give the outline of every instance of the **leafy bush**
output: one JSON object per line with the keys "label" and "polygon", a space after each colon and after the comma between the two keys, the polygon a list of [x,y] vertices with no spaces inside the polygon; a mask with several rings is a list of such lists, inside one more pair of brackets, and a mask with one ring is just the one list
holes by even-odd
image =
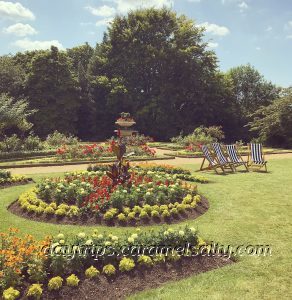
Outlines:
{"label": "leafy bush", "polygon": [[171,141],[178,144],[183,146],[186,147],[192,146],[192,151],[199,151],[200,149],[199,145],[204,144],[210,144],[210,143],[222,140],[225,136],[221,126],[217,126],[205,127],[201,126],[197,128],[192,133],[186,136],[181,135],[177,137],[172,138]]}
{"label": "leafy bush", "polygon": [[42,285],[40,284],[32,284],[29,288],[26,295],[29,297],[37,299],[41,299],[42,294],[43,292]]}
{"label": "leafy bush", "polygon": [[66,284],[69,286],[73,287],[77,287],[79,283],[80,280],[78,278],[75,274],[72,274],[66,278]]}
{"label": "leafy bush", "polygon": [[153,263],[151,257],[146,255],[141,255],[138,259],[138,264],[139,264],[143,266],[148,266],[146,267],[152,266]]}
{"label": "leafy bush", "polygon": [[71,135],[66,135],[57,131],[52,132],[54,133],[48,135],[46,139],[46,142],[49,146],[54,147],[58,147],[64,145],[73,145],[79,143],[78,138]]}
{"label": "leafy bush", "polygon": [[86,278],[92,279],[93,278],[97,277],[97,276],[100,272],[93,266],[89,267],[91,268],[86,269],[85,274]]}
{"label": "leafy bush", "polygon": [[[140,146],[145,145],[148,143],[153,141],[154,140],[150,137],[146,136],[142,134],[136,134],[136,135],[124,137],[122,139],[125,144],[129,146]],[[114,137],[113,137],[107,141],[110,143],[114,140],[116,141],[117,139]]]}
{"label": "leafy bush", "polygon": [[59,290],[62,286],[63,282],[63,280],[60,276],[56,276],[56,277],[51,278],[48,283],[48,287],[49,291],[55,290]]}
{"label": "leafy bush", "polygon": [[108,264],[104,266],[103,269],[103,273],[108,276],[111,276],[115,274],[116,273],[116,269],[112,264]]}
{"label": "leafy bush", "polygon": [[7,170],[4,170],[0,169],[0,178],[5,179],[7,179],[11,177],[11,172]]}
{"label": "leafy bush", "polygon": [[44,145],[40,138],[37,136],[33,135],[29,135],[25,140],[24,138],[23,145],[23,149],[26,151],[35,151],[44,149]]}
{"label": "leafy bush", "polygon": [[4,289],[3,295],[3,299],[6,300],[14,300],[18,298],[20,294],[20,292],[12,287],[9,288],[5,290]]}
{"label": "leafy bush", "polygon": [[131,270],[135,267],[135,263],[133,259],[125,257],[123,258],[122,259],[119,264],[119,270],[122,272],[127,272]]}
{"label": "leafy bush", "polygon": [[21,147],[22,143],[20,138],[15,134],[14,134],[9,137],[5,136],[3,140],[0,143],[0,151],[3,152],[10,152],[17,151],[21,150]]}

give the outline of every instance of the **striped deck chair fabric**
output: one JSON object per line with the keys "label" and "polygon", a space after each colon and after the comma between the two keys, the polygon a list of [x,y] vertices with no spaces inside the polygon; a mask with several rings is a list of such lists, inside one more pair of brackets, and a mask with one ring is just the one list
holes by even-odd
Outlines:
{"label": "striped deck chair fabric", "polygon": [[235,147],[235,145],[226,145],[226,149],[229,156],[232,162],[237,163],[241,163],[242,161],[239,157],[237,151]]}
{"label": "striped deck chair fabric", "polygon": [[226,169],[231,169],[232,173],[233,172],[235,171],[233,165],[233,163],[227,158],[223,152],[220,144],[218,143],[213,143],[212,146],[219,162],[222,167]]}
{"label": "striped deck chair fabric", "polygon": [[213,143],[212,146],[221,165],[225,165],[230,163],[230,161],[225,156],[222,151],[221,147],[219,143]]}
{"label": "striped deck chair fabric", "polygon": [[243,161],[242,157],[241,156],[238,152],[236,146],[237,145],[232,144],[230,145],[225,145],[227,153],[234,166],[239,166],[244,165],[244,166],[248,172],[248,170],[247,163]]}
{"label": "striped deck chair fabric", "polygon": [[250,143],[249,148],[250,151],[248,159],[248,165],[252,167],[254,166],[260,168],[265,167],[266,173],[267,171],[267,165],[266,167],[267,162],[264,157],[262,145],[260,144],[254,143]]}
{"label": "striped deck chair fabric", "polygon": [[203,145],[202,145],[201,149],[204,155],[208,161],[212,166],[214,166],[218,164],[214,159],[211,154],[207,146]]}
{"label": "striped deck chair fabric", "polygon": [[[210,152],[207,146],[206,145],[202,145],[201,148],[202,151],[204,156],[203,161],[200,168],[201,171],[205,170],[209,170],[212,169],[218,174],[217,170],[219,167],[224,174],[224,170],[223,168],[213,156]],[[210,166],[203,168],[205,161],[206,160],[207,160]]]}
{"label": "striped deck chair fabric", "polygon": [[258,164],[265,164],[266,162],[263,157],[262,152],[262,145],[260,144],[251,143],[250,145],[251,153],[251,159],[253,163]]}

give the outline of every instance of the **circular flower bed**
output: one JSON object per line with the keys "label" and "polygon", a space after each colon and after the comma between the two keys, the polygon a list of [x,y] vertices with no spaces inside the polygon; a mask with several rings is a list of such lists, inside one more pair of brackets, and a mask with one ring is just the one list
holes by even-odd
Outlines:
{"label": "circular flower bed", "polygon": [[22,175],[12,175],[10,171],[4,170],[0,170],[0,188],[8,187],[11,186],[16,185],[20,185],[28,183],[33,180],[30,178],[28,178]]}
{"label": "circular flower bed", "polygon": [[193,176],[186,174],[170,174],[165,172],[162,167],[158,170],[153,171],[143,167],[135,167],[131,169],[130,178],[125,184],[116,184],[106,175],[105,166],[101,166],[99,170],[70,173],[66,174],[64,178],[54,178],[46,179],[33,189],[22,194],[16,202],[9,208],[15,213],[41,220],[62,223],[71,223],[93,224],[100,223],[110,225],[130,225],[169,222],[173,222],[190,217],[194,218],[206,211],[208,207],[207,201],[198,194],[196,185],[191,185],[180,179],[183,176]]}
{"label": "circular flower bed", "polygon": [[133,233],[126,233],[117,236],[112,234],[102,233],[95,229],[91,234],[79,233],[75,236],[67,236],[61,233],[54,237],[48,237],[38,242],[31,236],[19,237],[16,229],[10,229],[8,233],[0,233],[3,241],[0,245],[0,298],[2,294],[4,299],[84,299],[84,294],[89,299],[105,299],[121,299],[136,291],[158,286],[170,280],[177,280],[187,276],[206,271],[232,263],[232,260],[220,255],[213,256],[211,243],[204,240],[198,234],[195,228],[186,226],[182,228],[162,228],[156,232],[152,231],[143,232],[138,227]]}

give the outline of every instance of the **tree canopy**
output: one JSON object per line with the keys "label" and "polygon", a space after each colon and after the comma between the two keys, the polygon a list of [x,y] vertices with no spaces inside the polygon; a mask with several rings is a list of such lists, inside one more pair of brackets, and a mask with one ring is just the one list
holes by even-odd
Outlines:
{"label": "tree canopy", "polygon": [[[0,57],[0,93],[4,93],[6,97],[12,97],[17,101],[25,98],[28,110],[36,110],[36,113],[27,115],[28,121],[33,123],[33,131],[42,137],[56,130],[68,134],[75,134],[82,139],[93,140],[103,140],[112,136],[115,128],[114,122],[122,111],[129,111],[136,120],[138,131],[159,140],[167,140],[180,134],[186,135],[193,132],[198,126],[222,126],[227,141],[243,140],[247,141],[261,133],[259,122],[266,117],[269,109],[273,109],[279,113],[283,99],[278,101],[280,89],[266,79],[253,67],[249,65],[235,67],[225,73],[221,72],[218,67],[215,52],[210,50],[204,38],[204,29],[193,21],[168,9],[142,9],[130,12],[127,16],[116,16],[109,26],[102,41],[93,48],[87,43],[65,50],[60,50],[53,46],[48,50],[29,51]],[[245,126],[252,123],[251,130]]]}

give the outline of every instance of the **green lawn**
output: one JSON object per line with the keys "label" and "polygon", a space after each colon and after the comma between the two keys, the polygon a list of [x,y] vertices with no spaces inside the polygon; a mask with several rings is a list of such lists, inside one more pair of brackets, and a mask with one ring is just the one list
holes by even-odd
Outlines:
{"label": "green lawn", "polygon": [[[238,245],[243,244],[257,244],[271,245],[273,249],[271,257],[242,257],[239,262],[230,266],[179,281],[166,284],[157,289],[142,292],[132,296],[131,299],[223,299],[292,299],[291,281],[292,275],[292,257],[291,253],[292,229],[292,159],[270,160],[268,165],[269,173],[238,173],[219,177],[211,172],[205,175],[213,182],[205,185],[199,185],[200,191],[209,199],[210,209],[206,214],[193,221],[188,220],[182,223],[198,227],[201,234],[204,238],[224,244]],[[6,208],[21,192],[27,190],[27,185],[0,190],[0,212],[1,232],[11,226],[20,228],[23,232],[32,234],[40,239],[47,234],[55,234],[60,231],[70,234],[76,233],[81,231],[90,232],[93,228],[76,226],[59,226],[52,224],[38,223],[17,217],[7,212]],[[106,230],[117,234],[133,228],[117,228],[99,227],[101,231]],[[199,165],[182,165],[192,170],[196,170]],[[36,180],[40,180],[44,175],[32,176]],[[142,228],[146,230],[158,226]],[[48,174],[52,176],[57,174]],[[176,227],[181,225],[172,225]]]}

